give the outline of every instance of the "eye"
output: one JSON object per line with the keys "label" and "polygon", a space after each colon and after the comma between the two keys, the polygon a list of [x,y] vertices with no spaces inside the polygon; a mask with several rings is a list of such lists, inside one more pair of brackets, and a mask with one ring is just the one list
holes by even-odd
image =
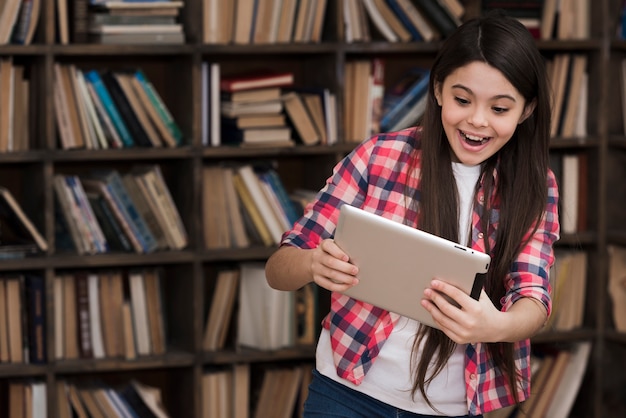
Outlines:
{"label": "eye", "polygon": [[508,112],[508,108],[495,106],[492,108],[495,114],[500,114]]}
{"label": "eye", "polygon": [[469,104],[469,100],[459,97],[455,97],[455,102],[456,100],[459,104],[464,105]]}

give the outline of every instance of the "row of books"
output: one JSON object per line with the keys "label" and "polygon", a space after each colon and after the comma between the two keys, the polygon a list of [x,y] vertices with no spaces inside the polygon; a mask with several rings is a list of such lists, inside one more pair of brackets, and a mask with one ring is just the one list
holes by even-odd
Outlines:
{"label": "row of books", "polygon": [[589,187],[589,158],[587,154],[581,152],[577,153],[565,152],[567,153],[560,153],[555,151],[550,153],[550,166],[556,177],[559,188],[560,198],[559,203],[561,232],[564,234],[572,234],[587,231],[589,219],[588,209]]}
{"label": "row of books", "polygon": [[182,134],[178,125],[156,89],[141,69],[135,69],[127,71],[113,71],[83,70],[72,64],[54,63],[54,91],[55,113],[61,149],[101,149],[139,146],[148,147],[175,147],[181,144]]}
{"label": "row of books", "polygon": [[312,375],[312,366],[308,364],[265,368],[256,400],[252,411],[250,407],[250,366],[246,364],[236,364],[233,368],[208,370],[202,375],[202,418],[234,418],[263,417],[290,418],[294,416],[301,417],[303,412],[303,404],[308,394],[308,388]]}
{"label": "row of books", "polygon": [[0,44],[6,44],[10,43],[27,45],[32,42],[38,24],[42,6],[42,0],[5,0],[0,7]]}
{"label": "row of books", "polygon": [[254,245],[274,246],[280,243],[283,233],[290,229],[301,213],[290,197],[276,171],[270,166],[254,166],[250,164],[242,164],[237,166],[217,165],[205,166],[203,170],[203,205],[205,246],[209,249],[232,248],[244,248]]}
{"label": "row of books", "polygon": [[73,175],[55,174],[53,182],[57,206],[56,215],[56,224],[57,248],[62,249],[73,250],[80,254],[93,254],[120,251],[144,253],[167,249],[178,250],[187,246],[188,238],[182,219],[158,165],[137,165],[123,175],[115,169],[95,170],[87,175]]}
{"label": "row of books", "polygon": [[[296,291],[289,292],[281,291],[271,288],[266,281],[264,263],[258,262],[243,262],[235,271],[219,273],[215,285],[217,290],[213,293],[212,302],[219,301],[222,294],[217,292],[220,281],[230,280],[231,295],[236,292],[237,303],[229,305],[231,310],[233,306],[238,306],[236,321],[235,346],[261,350],[274,350],[298,346],[311,346],[315,344],[317,311],[316,294],[314,285],[308,285]],[[208,346],[212,320],[220,317],[209,312],[205,333],[204,348],[209,351],[223,348],[223,346]],[[229,327],[228,323],[222,323],[221,327]]]}
{"label": "row of books", "polygon": [[460,0],[440,0],[428,1],[406,0],[341,0],[342,22],[340,29],[340,37],[349,43],[356,42],[367,42],[378,39],[382,39],[388,42],[432,41],[446,37],[458,27],[465,12],[465,5]]}
{"label": "row of books", "polygon": [[422,67],[414,67],[409,69],[387,89],[384,84],[385,62],[379,58],[371,60],[358,60],[346,62],[346,92],[344,104],[344,131],[348,141],[359,142],[373,134],[400,130],[418,124],[425,111],[430,70]]}
{"label": "row of books", "polygon": [[0,363],[20,363],[41,364],[47,361],[45,313],[45,289],[43,277],[30,274],[13,274],[0,277],[0,335]]}
{"label": "row of books", "polygon": [[560,53],[545,62],[552,92],[553,110],[551,128],[551,137],[585,137],[587,133],[588,93],[588,82],[587,55],[581,54]]}
{"label": "row of books", "polygon": [[[36,418],[43,418],[47,417],[47,387],[45,382],[40,380],[29,380],[25,381],[9,381],[6,388],[6,401],[0,404],[0,416],[12,418],[25,418],[29,417]],[[0,398],[4,396],[0,393]]]}
{"label": "row of books", "polygon": [[61,418],[70,418],[74,416],[83,417],[109,417],[113,418],[134,417],[150,417],[167,418],[172,416],[162,403],[162,390],[158,387],[150,385],[134,379],[121,384],[111,385],[101,381],[91,381],[75,382],[68,380],[57,381],[55,393],[58,409],[54,416]]}
{"label": "row of books", "polygon": [[53,288],[55,360],[119,358],[130,360],[138,356],[161,355],[166,352],[166,339],[165,322],[163,318],[162,273],[159,269],[133,269],[126,272],[117,270],[96,272],[90,271],[59,273],[54,278]]}
{"label": "row of books", "polygon": [[552,347],[543,347],[541,351],[537,350],[531,359],[531,365],[533,372],[530,398],[518,406],[511,406],[486,414],[486,418],[534,418],[538,417],[561,418],[567,418],[573,410],[574,403],[586,372],[592,346],[590,341],[574,343],[568,346]]}
{"label": "row of books", "polygon": [[29,133],[30,97],[29,91],[30,87],[30,79],[26,73],[25,67],[14,63],[12,57],[2,57],[0,60],[0,153],[28,150],[30,146],[29,141]]}
{"label": "row of books", "polygon": [[292,146],[296,144],[311,145],[322,144],[329,145],[337,142],[336,96],[327,88],[301,87],[295,85],[293,72],[248,71],[244,73],[222,76],[219,63],[204,62],[203,66],[202,133],[202,143],[207,146],[232,145],[248,147],[269,146]]}
{"label": "row of books", "polygon": [[224,2],[220,0],[203,0],[203,42],[210,44],[252,44],[297,43],[317,42],[321,41],[325,20],[328,0],[241,0]]}

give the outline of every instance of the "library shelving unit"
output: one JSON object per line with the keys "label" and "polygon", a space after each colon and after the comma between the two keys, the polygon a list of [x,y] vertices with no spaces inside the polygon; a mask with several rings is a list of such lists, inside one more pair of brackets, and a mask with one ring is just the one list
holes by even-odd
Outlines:
{"label": "library shelving unit", "polygon": [[[202,417],[202,375],[205,370],[251,364],[251,403],[259,384],[256,374],[273,365],[314,361],[314,347],[301,347],[271,352],[236,349],[231,329],[226,349],[211,353],[202,351],[202,333],[214,269],[247,261],[265,261],[274,249],[265,247],[208,251],[203,248],[202,167],[223,162],[273,161],[287,188],[319,189],[337,161],[355,145],[342,138],[342,111],[345,63],[353,59],[381,57],[386,61],[385,85],[389,85],[411,66],[432,63],[438,43],[388,43],[377,39],[367,43],[344,43],[338,36],[339,7],[329,0],[322,43],[310,44],[250,45],[211,45],[202,43],[203,0],[186,0],[181,13],[187,41],[184,45],[135,45],[59,44],[56,40],[56,1],[44,1],[34,42],[29,46],[0,45],[0,56],[10,56],[25,67],[31,77],[31,107],[28,121],[30,150],[0,154],[0,183],[14,194],[52,245],[41,257],[1,261],[1,273],[31,272],[45,277],[48,362],[42,365],[0,363],[0,399],[6,399],[8,381],[33,378],[47,383],[48,414],[57,417],[56,383],[63,379],[87,380],[95,377],[111,384],[138,378],[161,389],[166,409],[177,417]],[[536,343],[593,342],[593,351],[571,417],[603,417],[625,409],[626,375],[617,372],[624,369],[625,335],[611,331],[606,288],[608,243],[626,245],[626,217],[622,207],[626,189],[626,141],[621,123],[620,100],[614,81],[619,73],[619,58],[626,55],[624,42],[613,42],[618,0],[601,0],[591,8],[591,38],[573,41],[537,41],[542,53],[549,58],[558,53],[580,53],[588,55],[589,89],[588,135],[583,138],[554,138],[551,153],[575,152],[588,154],[587,229],[562,237],[558,247],[580,249],[589,253],[584,326],[574,331],[538,335]],[[116,253],[80,257],[55,250],[55,209],[52,177],[57,173],[83,174],[95,167],[114,168],[124,173],[137,163],[159,163],[191,238],[187,249],[146,254]],[[297,84],[330,88],[338,98],[339,144],[330,146],[254,149],[202,146],[201,69],[203,62],[219,62],[223,75],[245,69],[268,68],[293,71]],[[161,267],[164,272],[165,317],[168,350],[164,355],[139,357],[135,360],[103,359],[54,360],[53,277],[61,271],[129,269],[137,267]],[[184,144],[176,148],[134,148],[114,150],[61,150],[54,115],[53,83],[55,63],[71,63],[80,68],[115,69],[141,67],[161,94],[184,132]],[[465,0],[467,17],[480,12],[480,0]]]}

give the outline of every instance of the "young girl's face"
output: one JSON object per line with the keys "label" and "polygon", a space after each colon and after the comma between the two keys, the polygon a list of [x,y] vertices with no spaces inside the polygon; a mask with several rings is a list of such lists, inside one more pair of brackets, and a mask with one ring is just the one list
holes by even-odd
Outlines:
{"label": "young girl's face", "polygon": [[532,113],[533,105],[526,106],[525,99],[500,71],[482,62],[476,61],[459,68],[450,74],[442,84],[437,85],[435,89],[437,101],[442,108],[441,117],[444,130],[453,152],[452,160],[468,165],[478,165],[499,151],[511,138],[518,124],[522,122]]}

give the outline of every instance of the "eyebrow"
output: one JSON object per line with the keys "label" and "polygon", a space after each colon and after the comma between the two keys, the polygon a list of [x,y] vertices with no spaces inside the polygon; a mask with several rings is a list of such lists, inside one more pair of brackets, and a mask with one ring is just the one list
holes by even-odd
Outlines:
{"label": "eyebrow", "polygon": [[[514,102],[516,102],[515,98],[513,96],[506,94],[501,94],[493,97],[492,99],[508,99]],[[474,95],[473,91],[469,88],[461,84],[454,84],[456,85],[452,85],[452,89],[457,88],[464,90],[469,93],[469,94]]]}

